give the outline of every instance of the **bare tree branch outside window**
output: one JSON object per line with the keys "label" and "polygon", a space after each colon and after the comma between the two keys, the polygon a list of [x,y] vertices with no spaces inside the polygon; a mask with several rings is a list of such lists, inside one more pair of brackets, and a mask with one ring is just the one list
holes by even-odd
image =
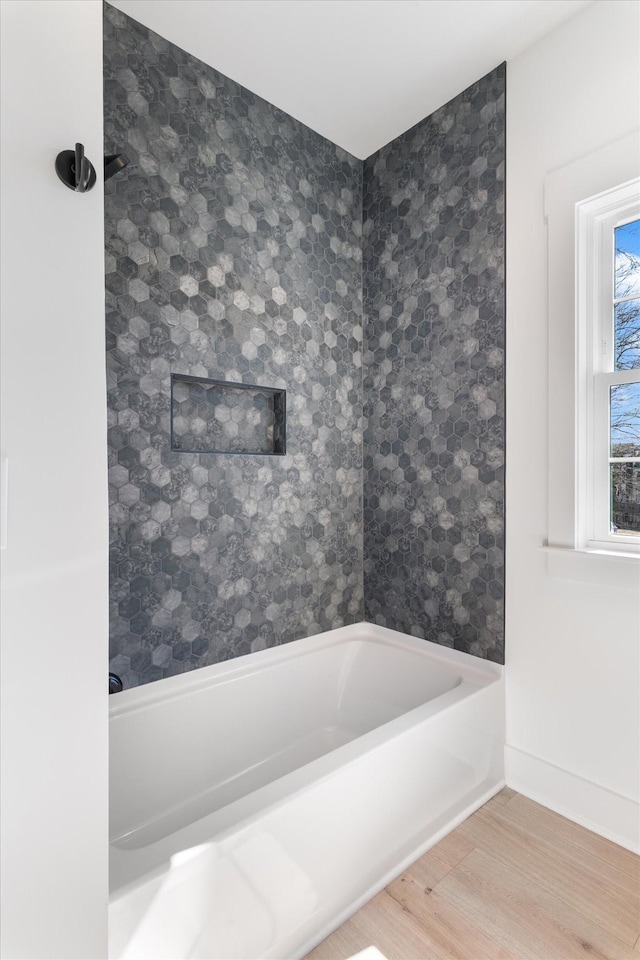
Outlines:
{"label": "bare tree branch outside window", "polygon": [[[614,370],[620,370],[640,368],[640,257],[619,248],[616,252],[616,299],[620,301],[616,304],[615,314]],[[611,455],[617,457],[640,457],[640,391],[635,384],[621,384],[611,392],[611,432],[612,446]]]}
{"label": "bare tree branch outside window", "polygon": [[[610,456],[618,459],[611,463],[611,514],[612,532],[640,535],[640,464],[632,458],[640,457],[640,382],[629,382],[612,386],[610,392]],[[615,261],[615,304],[614,371],[640,369],[640,260],[628,229],[637,234],[638,221],[616,231],[616,241],[622,239],[622,245],[616,244]]]}

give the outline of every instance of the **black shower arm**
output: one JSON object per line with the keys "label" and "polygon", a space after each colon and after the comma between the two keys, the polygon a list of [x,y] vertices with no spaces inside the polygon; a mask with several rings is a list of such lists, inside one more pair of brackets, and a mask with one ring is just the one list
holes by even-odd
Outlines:
{"label": "black shower arm", "polygon": [[104,180],[106,181],[119,172],[130,162],[125,154],[117,154],[104,157]]}

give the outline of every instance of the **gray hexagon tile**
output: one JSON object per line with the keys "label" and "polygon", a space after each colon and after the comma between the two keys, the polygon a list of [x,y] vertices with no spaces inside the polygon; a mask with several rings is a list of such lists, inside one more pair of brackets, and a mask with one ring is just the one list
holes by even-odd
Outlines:
{"label": "gray hexagon tile", "polygon": [[[361,234],[362,164],[315,133],[108,5],[105,9],[105,152],[126,152],[131,165],[106,185],[107,342],[111,519],[111,665],[129,687],[363,618],[361,495],[362,440],[361,407]],[[171,374],[257,385],[287,391],[287,453],[283,457],[171,452]],[[221,437],[232,451],[265,435],[264,395],[258,395],[251,410],[235,401],[207,410],[183,391],[175,399],[176,440],[193,448],[203,433]]]}
{"label": "gray hexagon tile", "polygon": [[[105,153],[125,152],[132,163],[105,186],[107,346],[111,531],[111,667],[129,687],[364,618],[494,659],[502,657],[504,396],[503,391],[504,68],[497,70],[363,164],[290,117],[106,4],[105,9]],[[224,437],[234,455],[171,451],[171,377],[176,375],[287,390],[287,440],[285,456],[236,454],[234,445],[271,429],[259,402],[242,421],[239,402],[213,413],[194,396],[174,397],[174,435],[190,446],[205,434]],[[366,405],[363,556],[363,396]],[[367,309],[363,380],[363,286]]]}
{"label": "gray hexagon tile", "polygon": [[368,620],[502,663],[504,652],[504,253],[505,71],[504,64],[365,162],[363,207],[365,344],[364,359],[364,453],[365,616]]}

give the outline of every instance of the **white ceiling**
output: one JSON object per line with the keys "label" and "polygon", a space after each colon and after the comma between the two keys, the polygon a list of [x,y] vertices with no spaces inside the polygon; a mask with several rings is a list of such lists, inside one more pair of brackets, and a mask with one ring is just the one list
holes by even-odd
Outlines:
{"label": "white ceiling", "polygon": [[507,61],[593,0],[109,0],[113,5],[362,159],[368,156],[438,108],[503,61]]}

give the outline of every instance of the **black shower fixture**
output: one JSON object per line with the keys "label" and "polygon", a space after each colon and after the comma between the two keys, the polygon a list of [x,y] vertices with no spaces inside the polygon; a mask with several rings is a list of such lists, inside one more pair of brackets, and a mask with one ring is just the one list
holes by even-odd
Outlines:
{"label": "black shower fixture", "polygon": [[[58,154],[55,163],[56,172],[60,180],[68,187],[76,192],[83,193],[92,189],[97,180],[95,168],[84,154],[84,147],[82,143],[76,143],[75,150],[65,150]],[[129,159],[123,154],[105,156],[104,161],[104,181],[108,180],[129,164]]]}
{"label": "black shower fixture", "polygon": [[106,181],[122,170],[122,169],[128,165],[130,161],[125,154],[117,154],[104,157],[104,180]]}
{"label": "black shower fixture", "polygon": [[76,143],[75,150],[65,150],[58,154],[55,163],[56,172],[60,180],[67,186],[76,192],[83,193],[92,189],[96,182],[96,174],[95,169],[91,163],[84,155],[84,147],[82,143]]}

